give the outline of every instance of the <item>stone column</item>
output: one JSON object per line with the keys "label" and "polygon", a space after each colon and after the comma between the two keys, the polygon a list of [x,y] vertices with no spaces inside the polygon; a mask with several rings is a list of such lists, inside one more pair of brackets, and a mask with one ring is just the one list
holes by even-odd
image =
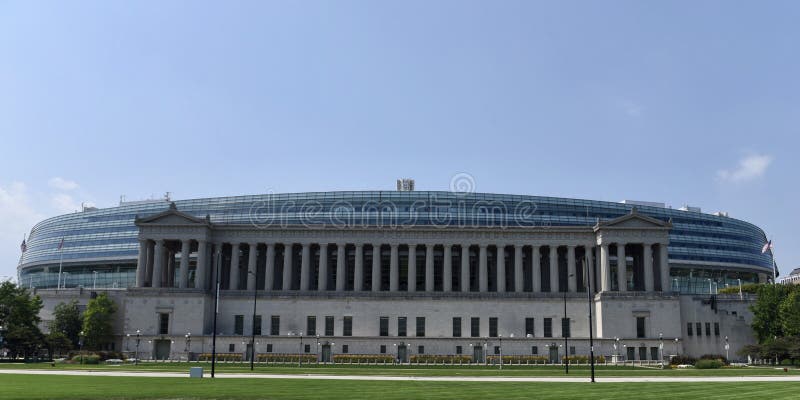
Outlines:
{"label": "stone column", "polygon": [[284,246],[284,262],[283,271],[282,278],[283,276],[282,289],[284,291],[289,291],[291,288],[292,273],[293,255],[293,243],[286,243]]}
{"label": "stone column", "polygon": [[577,279],[575,253],[575,245],[570,245],[566,247],[568,248],[567,256],[567,260],[568,266],[567,270],[568,278],[568,291],[572,293],[577,292]]}
{"label": "stone column", "polygon": [[627,265],[625,251],[625,243],[617,243],[617,269],[618,287],[620,292],[624,292],[627,291]]}
{"label": "stone column", "polygon": [[380,244],[373,244],[372,274],[372,291],[376,292],[380,291],[381,287],[381,275]]}
{"label": "stone column", "polygon": [[607,292],[611,290],[611,280],[610,261],[609,248],[608,244],[601,244],[600,249],[600,260],[601,266],[600,270],[601,282],[601,287],[599,291]]}
{"label": "stone column", "polygon": [[390,292],[397,292],[399,289],[399,253],[398,244],[391,244],[390,257]]}
{"label": "stone column", "polygon": [[532,284],[533,292],[538,293],[542,291],[541,270],[541,254],[539,246],[533,245],[532,248]]}
{"label": "stone column", "polygon": [[240,264],[240,244],[236,242],[232,243],[232,247],[230,269],[230,277],[229,290],[239,290],[240,270],[239,266]]}
{"label": "stone column", "polygon": [[469,245],[465,244],[461,244],[461,292],[469,292],[471,288],[470,285],[469,260]]}
{"label": "stone column", "polygon": [[310,243],[302,243],[301,264],[301,272],[300,291],[308,291],[310,284]]}
{"label": "stone column", "polygon": [[354,283],[354,291],[363,291],[363,283],[364,279],[363,274],[363,244],[357,243],[355,246],[355,260]]}
{"label": "stone column", "polygon": [[559,284],[558,251],[557,252],[558,246],[549,245],[550,281],[550,292],[554,293],[559,292],[560,288]]}
{"label": "stone column", "polygon": [[274,269],[275,247],[275,243],[268,243],[267,246],[266,256],[265,275],[265,291],[272,291],[274,284]]}
{"label": "stone column", "polygon": [[164,239],[159,239],[155,241],[154,254],[154,262],[152,282],[152,288],[159,288],[161,287],[164,264]]}
{"label": "stone column", "polygon": [[672,292],[673,290],[671,285],[670,270],[668,259],[668,245],[665,243],[661,243],[659,246],[659,266],[661,274],[662,290],[664,292]]}
{"label": "stone column", "polygon": [[320,243],[319,261],[318,280],[318,291],[327,291],[327,279],[328,275],[327,271],[328,257],[328,243]]}
{"label": "stone column", "polygon": [[155,257],[154,250],[155,244],[152,240],[148,240],[147,245],[147,258],[145,272],[145,286],[149,286],[152,287],[152,283],[153,269],[155,261],[154,262]]}
{"label": "stone column", "polygon": [[165,270],[165,276],[163,280],[163,287],[174,287],[174,281],[175,259],[175,255],[174,251],[166,251],[167,261],[167,267]]}
{"label": "stone column", "polygon": [[653,259],[652,256],[652,245],[648,243],[644,243],[643,247],[644,267],[643,265],[644,285],[645,285],[644,290],[647,292],[652,292],[654,289]]}
{"label": "stone column", "polygon": [[587,281],[591,287],[591,290],[594,292],[598,291],[595,280],[595,271],[592,252],[593,246],[591,245],[584,246],[585,250],[585,257],[584,261],[586,264]]}
{"label": "stone column", "polygon": [[136,287],[144,287],[145,280],[145,276],[147,269],[147,255],[148,245],[147,240],[140,239],[136,274]]}
{"label": "stone column", "polygon": [[443,277],[443,292],[452,292],[452,252],[451,245],[445,243],[444,248]]}
{"label": "stone column", "polygon": [[416,292],[416,248],[417,244],[409,244],[408,247],[409,248],[408,255],[408,292]]}
{"label": "stone column", "polygon": [[523,260],[523,249],[521,245],[514,245],[514,282],[515,286],[514,291],[520,293],[524,291],[524,285]]}
{"label": "stone column", "polygon": [[488,292],[488,277],[487,254],[487,246],[482,244],[483,245],[479,245],[479,292]]}
{"label": "stone column", "polygon": [[345,261],[345,257],[346,245],[341,243],[340,242],[337,246],[336,286],[336,291],[341,292],[345,291],[346,275]]}
{"label": "stone column", "polygon": [[257,256],[258,251],[257,247],[257,243],[249,243],[249,251],[247,280],[247,291],[255,291],[256,287],[257,269],[256,270]]}
{"label": "stone column", "polygon": [[204,240],[199,240],[198,243],[197,262],[195,274],[195,288],[197,289],[206,290],[207,284],[206,278],[208,274],[208,261],[207,263],[208,249],[207,242]]}
{"label": "stone column", "polygon": [[502,293],[506,291],[506,287],[505,254],[505,244],[500,244],[496,246],[496,284],[497,292]]}
{"label": "stone column", "polygon": [[426,292],[434,292],[434,245],[430,244],[426,244],[426,250],[425,281],[425,288]]}
{"label": "stone column", "polygon": [[183,289],[188,287],[188,274],[189,262],[191,247],[191,240],[183,240],[181,246],[181,256],[179,276],[179,288]]}

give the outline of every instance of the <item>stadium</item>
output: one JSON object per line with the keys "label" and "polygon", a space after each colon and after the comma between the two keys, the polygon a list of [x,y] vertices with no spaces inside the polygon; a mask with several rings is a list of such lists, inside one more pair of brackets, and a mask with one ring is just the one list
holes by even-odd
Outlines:
{"label": "stadium", "polygon": [[753,299],[745,295],[717,295],[720,288],[773,279],[771,253],[761,254],[766,238],[761,228],[723,213],[708,214],[692,207],[673,209],[659,203],[631,201],[615,202],[518,195],[400,190],[274,194],[183,200],[159,200],[121,203],[118,207],[86,210],[48,219],[34,226],[25,242],[18,269],[19,282],[36,290],[45,302],[43,321],[50,321],[52,308],[59,302],[78,297],[83,304],[98,291],[108,292],[119,305],[116,339],[108,348],[139,354],[137,358],[197,358],[210,351],[217,283],[219,288],[218,352],[261,360],[269,354],[304,354],[323,362],[346,359],[344,355],[386,355],[401,363],[425,355],[462,356],[479,363],[498,356],[532,356],[556,363],[565,355],[586,355],[589,348],[589,306],[595,315],[592,324],[596,353],[615,360],[657,361],[676,354],[722,354],[753,342],[748,306]]}

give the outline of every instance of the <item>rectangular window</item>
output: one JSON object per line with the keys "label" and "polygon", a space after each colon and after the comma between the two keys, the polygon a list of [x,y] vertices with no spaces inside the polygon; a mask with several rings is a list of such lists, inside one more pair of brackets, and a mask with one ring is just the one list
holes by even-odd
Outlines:
{"label": "rectangular window", "polygon": [[271,344],[267,344],[267,353],[272,353],[273,351],[273,345]]}
{"label": "rectangular window", "polygon": [[495,355],[499,355],[500,353],[500,346],[494,346],[494,353]]}
{"label": "rectangular window", "polygon": [[650,347],[650,359],[653,360],[658,360],[659,358],[659,348],[657,347]]}
{"label": "rectangular window", "polygon": [[325,336],[334,336],[334,317],[332,316],[325,316],[325,327],[324,325],[325,332]]}
{"label": "rectangular window", "polygon": [[242,315],[235,315],[234,331],[234,335],[243,335],[244,330],[243,332],[244,316]]}
{"label": "rectangular window", "polygon": [[544,337],[552,337],[552,318],[544,318],[543,329],[544,327]]}
{"label": "rectangular window", "polygon": [[720,326],[718,322],[715,322],[714,325],[714,335],[716,336],[720,336]]}
{"label": "rectangular window", "polygon": [[235,344],[231,343],[230,345],[229,343],[229,352],[231,353],[235,352]]}
{"label": "rectangular window", "polygon": [[256,335],[261,335],[262,333],[262,316],[260,315],[256,315],[255,317],[254,315],[253,330],[253,334]]}
{"label": "rectangular window", "polygon": [[452,322],[452,333],[453,337],[461,337],[461,318],[459,317],[453,317]]}
{"label": "rectangular window", "polygon": [[270,335],[277,336],[281,335],[280,334],[280,316],[276,316],[274,314],[271,318]]}
{"label": "rectangular window", "polygon": [[343,336],[352,336],[352,316],[345,316],[343,319]]}
{"label": "rectangular window", "polygon": [[576,354],[576,348],[574,346],[570,346],[569,349],[569,353],[572,357],[573,356]]}
{"label": "rectangular window", "polygon": [[534,318],[530,317],[526,318],[525,319],[525,333],[526,337],[534,337]]}
{"label": "rectangular window", "polygon": [[160,334],[164,335],[169,334],[169,313],[160,313],[159,316],[159,334]]}
{"label": "rectangular window", "polygon": [[425,317],[417,317],[416,320],[416,336],[419,337],[424,337],[425,335]]}
{"label": "rectangular window", "polygon": [[496,317],[490,317],[489,320],[489,336],[492,337],[497,337],[498,335],[498,318]]}
{"label": "rectangular window", "polygon": [[304,352],[306,353],[310,353],[310,351],[311,345],[309,344],[304,344]]}
{"label": "rectangular window", "polygon": [[632,346],[628,347],[627,348],[627,360],[633,361],[634,359],[635,361],[636,349],[636,348]]}
{"label": "rectangular window", "polygon": [[456,346],[456,353],[457,355],[461,355],[463,352],[462,346],[458,345],[460,346]]}
{"label": "rectangular window", "polygon": [[424,346],[420,345],[419,347],[418,345],[418,354],[424,354],[425,350]]}
{"label": "rectangular window", "polygon": [[643,347],[639,347],[639,359],[642,360],[647,360],[647,347],[641,346]]}
{"label": "rectangular window", "polygon": [[636,317],[636,332],[637,338],[645,338],[646,334],[645,329],[645,317]]}
{"label": "rectangular window", "polygon": [[687,336],[693,336],[693,325],[690,321],[688,324],[687,322]]}
{"label": "rectangular window", "polygon": [[473,337],[479,337],[480,335],[480,318],[478,317],[472,317],[470,321],[470,336]]}
{"label": "rectangular window", "polygon": [[307,326],[306,331],[308,336],[315,336],[316,334],[316,316],[307,316]]}
{"label": "rectangular window", "polygon": [[389,317],[380,317],[379,320],[379,336],[387,336],[390,334],[388,333],[389,327]]}
{"label": "rectangular window", "polygon": [[702,325],[700,322],[696,322],[695,325],[695,329],[697,337],[698,336],[702,336]]}
{"label": "rectangular window", "polygon": [[531,349],[531,354],[534,355],[538,355],[538,346],[532,346]]}
{"label": "rectangular window", "polygon": [[397,336],[403,337],[407,336],[407,317],[398,317],[398,332]]}
{"label": "rectangular window", "polygon": [[705,324],[705,328],[706,336],[711,336],[711,324],[707,322]]}
{"label": "rectangular window", "polygon": [[380,353],[382,354],[386,354],[386,345],[380,345]]}
{"label": "rectangular window", "polygon": [[349,345],[342,345],[342,353],[349,353]]}
{"label": "rectangular window", "polygon": [[560,325],[562,325],[561,330],[562,328],[562,337],[566,337],[567,338],[571,337],[570,326],[570,318],[562,318],[561,320],[562,324]]}

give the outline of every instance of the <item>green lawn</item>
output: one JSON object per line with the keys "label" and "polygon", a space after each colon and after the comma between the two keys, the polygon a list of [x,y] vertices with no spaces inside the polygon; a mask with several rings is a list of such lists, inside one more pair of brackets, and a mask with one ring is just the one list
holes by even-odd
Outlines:
{"label": "green lawn", "polygon": [[[256,365],[254,372],[268,374],[322,374],[345,375],[421,376],[545,376],[565,376],[563,366],[506,366],[501,370],[495,367],[481,365],[465,366],[389,366],[339,365],[304,365],[300,367],[293,365]],[[800,375],[800,369],[793,368],[786,372],[781,369],[768,367],[728,368],[713,370],[681,369],[671,369],[663,370],[650,368],[614,366],[598,366],[595,373],[599,377],[639,376],[645,377],[658,376],[670,377],[693,376],[743,376]],[[190,366],[203,366],[206,374],[210,373],[210,363],[142,363],[137,366],[129,364],[116,366],[100,365],[58,364],[54,367],[47,363],[37,364],[0,364],[0,368],[32,369],[139,371],[158,371],[187,373]],[[222,373],[250,373],[249,365],[240,363],[217,363],[216,371]],[[570,366],[570,377],[588,377],[590,373],[588,366]]]}
{"label": "green lawn", "polygon": [[791,382],[681,383],[520,383],[384,381],[348,381],[280,379],[215,379],[59,376],[0,375],[0,391],[2,399],[376,399],[504,399],[628,399],[700,398],[704,399],[745,398],[794,399],[797,395],[800,384]]}

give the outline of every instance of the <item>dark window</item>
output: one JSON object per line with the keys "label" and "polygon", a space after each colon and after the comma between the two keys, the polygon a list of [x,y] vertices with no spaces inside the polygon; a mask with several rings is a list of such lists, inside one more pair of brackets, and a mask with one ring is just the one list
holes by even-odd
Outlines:
{"label": "dark window", "polygon": [[380,345],[380,352],[381,354],[385,354],[386,352],[386,345]]}
{"label": "dark window", "polygon": [[659,358],[659,348],[657,347],[650,347],[650,359],[653,360],[658,360]]}
{"label": "dark window", "polygon": [[273,345],[271,344],[267,344],[267,352],[270,353],[273,351]]}
{"label": "dark window", "polygon": [[715,322],[714,325],[714,335],[716,336],[720,336],[720,327],[718,322]]}
{"label": "dark window", "polygon": [[231,343],[230,345],[229,343],[229,352],[231,353],[235,352],[235,344]]}
{"label": "dark window", "polygon": [[169,314],[167,313],[160,313],[159,316],[159,334],[160,334],[164,335],[169,334]]}
{"label": "dark window", "polygon": [[636,317],[636,332],[637,338],[643,338],[646,336],[645,329],[645,317]]}
{"label": "dark window", "polygon": [[499,355],[500,353],[500,346],[494,346],[494,353],[495,355]]}
{"label": "dark window", "polygon": [[389,321],[389,317],[380,317],[379,320],[379,336],[388,336]]}
{"label": "dark window", "polygon": [[304,352],[306,353],[310,353],[310,348],[311,348],[310,344],[304,344]]}
{"label": "dark window", "polygon": [[473,337],[479,337],[480,335],[480,318],[478,317],[472,317],[470,321],[470,336]]}
{"label": "dark window", "polygon": [[462,355],[463,351],[462,346],[458,345],[460,346],[456,346],[456,354],[460,355],[461,353]]}
{"label": "dark window", "polygon": [[407,336],[407,317],[398,317],[398,332],[397,336],[403,337]]}
{"label": "dark window", "polygon": [[530,317],[526,318],[525,319],[525,331],[526,337],[531,337],[535,336],[534,333],[534,318]]}
{"label": "dark window", "polygon": [[316,316],[307,316],[307,326],[306,331],[308,336],[315,336],[316,334]]}
{"label": "dark window", "polygon": [[639,347],[639,360],[647,360],[647,347]]}
{"label": "dark window", "polygon": [[687,323],[687,336],[693,336],[693,324],[691,323]]}
{"label": "dark window", "polygon": [[243,331],[244,317],[243,315],[235,315],[234,332],[235,335],[243,335]]}
{"label": "dark window", "polygon": [[453,317],[452,322],[452,332],[453,337],[461,337],[461,318],[459,317]]}
{"label": "dark window", "polygon": [[349,351],[349,346],[347,345],[342,345],[342,353],[348,353]]}
{"label": "dark window", "polygon": [[352,336],[352,316],[345,316],[343,320],[343,336]]}
{"label": "dark window", "polygon": [[271,316],[271,317],[270,335],[277,336],[281,335],[280,334],[280,316]]}
{"label": "dark window", "polygon": [[253,330],[253,334],[256,335],[261,335],[262,333],[262,316],[260,315],[256,315],[255,317],[254,315]]}
{"label": "dark window", "polygon": [[696,322],[695,325],[695,329],[697,337],[698,336],[702,336],[702,325],[700,322]]}
{"label": "dark window", "polygon": [[418,345],[418,354],[424,354],[425,351],[424,346],[420,345],[419,347]]}
{"label": "dark window", "polygon": [[570,326],[570,318],[562,318],[561,320],[562,324],[560,325],[562,325],[561,330],[562,328],[562,337],[566,337],[567,338],[571,337]]}
{"label": "dark window", "polygon": [[552,337],[552,318],[544,318],[543,329],[544,327],[544,337]]}
{"label": "dark window", "polygon": [[570,346],[569,349],[569,353],[572,357],[573,356],[576,354],[576,350],[574,346]]}
{"label": "dark window", "polygon": [[489,320],[489,336],[492,337],[497,337],[498,335],[498,318],[496,317],[490,317]]}
{"label": "dark window", "polygon": [[425,317],[417,317],[416,320],[416,336],[419,337],[424,337],[425,335]]}
{"label": "dark window", "polygon": [[534,355],[538,355],[538,346],[532,346],[531,349],[531,354]]}
{"label": "dark window", "polygon": [[332,316],[325,316],[325,336],[333,336],[334,334],[334,317]]}
{"label": "dark window", "polygon": [[705,328],[706,336],[710,336],[711,334],[711,324],[707,322],[705,324]]}

